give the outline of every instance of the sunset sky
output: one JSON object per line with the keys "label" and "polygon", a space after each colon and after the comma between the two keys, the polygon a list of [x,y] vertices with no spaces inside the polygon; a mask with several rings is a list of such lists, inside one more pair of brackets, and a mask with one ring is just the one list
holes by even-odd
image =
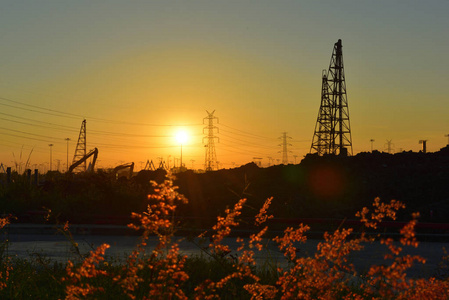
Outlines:
{"label": "sunset sky", "polygon": [[67,143],[64,139],[69,138],[69,165],[72,161],[82,120],[87,119],[87,149],[99,148],[98,167],[113,167],[121,163],[135,162],[138,170],[148,160],[172,160],[180,158],[180,146],[175,137],[178,130],[185,130],[190,136],[183,146],[183,161],[188,168],[203,168],[205,159],[203,120],[213,110],[219,121],[216,148],[217,159],[224,169],[250,162],[255,157],[262,157],[262,166],[268,166],[269,158],[282,159],[281,136],[284,131],[289,137],[289,160],[298,162],[309,152],[320,103],[322,69],[328,69],[334,43],[342,39],[343,53],[354,154],[371,150],[370,139],[374,139],[374,148],[383,151],[389,139],[395,151],[420,151],[419,140],[426,139],[428,151],[437,151],[448,143],[449,125],[449,98],[447,90],[449,79],[449,1],[199,1],[0,1],[0,162],[6,166],[25,165],[29,157],[29,165],[48,169],[51,143],[54,169],[66,170]]}

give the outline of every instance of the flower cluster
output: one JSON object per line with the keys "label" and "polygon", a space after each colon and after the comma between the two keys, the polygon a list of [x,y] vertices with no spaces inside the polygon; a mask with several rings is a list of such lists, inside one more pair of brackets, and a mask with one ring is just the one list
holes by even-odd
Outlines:
{"label": "flower cluster", "polygon": [[275,216],[271,215],[267,215],[267,211],[270,206],[273,199],[273,197],[269,197],[265,202],[259,212],[255,217],[255,225],[259,226],[265,222],[269,219],[271,219]]}
{"label": "flower cluster", "polygon": [[294,245],[294,242],[306,242],[307,238],[304,234],[310,229],[310,227],[301,223],[299,224],[299,228],[295,229],[293,227],[289,227],[284,230],[284,237],[275,237],[273,240],[279,244],[280,251],[284,251],[284,255],[292,262],[296,257],[296,253],[297,249]]}
{"label": "flower cluster", "polygon": [[97,292],[102,292],[105,290],[101,287],[96,287],[91,284],[88,279],[100,276],[105,276],[107,275],[106,271],[97,269],[97,265],[104,260],[104,255],[106,250],[110,246],[107,244],[103,244],[94,251],[91,251],[90,254],[83,262],[80,267],[75,267],[73,263],[69,260],[66,269],[67,275],[64,279],[64,281],[68,281],[69,283],[66,287],[66,299],[78,299],[81,297],[86,297],[87,295],[91,295]]}
{"label": "flower cluster", "polygon": [[[209,279],[205,281],[195,288],[195,299],[211,299],[218,298],[219,291],[228,286],[235,288],[234,283],[238,280],[244,280],[253,282],[244,285],[243,288],[250,294],[253,299],[271,299],[276,295],[277,291],[276,287],[269,285],[260,284],[260,278],[254,274],[254,267],[256,264],[254,257],[255,253],[253,249],[261,252],[264,246],[262,242],[264,236],[268,230],[268,226],[266,226],[257,233],[251,234],[247,246],[243,239],[238,237],[236,240],[240,244],[235,255],[226,256],[232,251],[228,245],[223,245],[224,238],[229,236],[233,228],[239,225],[237,218],[240,214],[246,199],[240,199],[235,205],[233,209],[229,209],[225,210],[225,217],[218,217],[216,226],[215,224],[212,229],[216,232],[211,236],[211,243],[209,244],[210,254],[214,259],[223,260],[227,260],[231,263],[232,271],[226,276],[216,282]],[[267,216],[267,211],[273,198],[268,198],[265,203],[255,218],[255,225],[259,226],[274,216]]]}
{"label": "flower cluster", "polygon": [[142,243],[152,234],[157,234],[160,238],[162,243],[167,243],[169,238],[173,232],[175,224],[173,220],[176,207],[176,202],[186,203],[187,199],[176,191],[177,187],[173,186],[173,180],[170,176],[163,184],[157,184],[156,182],[152,182],[154,189],[154,193],[147,196],[150,203],[147,207],[147,211],[143,213],[132,213],[132,217],[137,220],[139,224],[129,224],[128,226],[136,230],[143,230]]}
{"label": "flower cluster", "polygon": [[217,217],[217,224],[211,228],[216,232],[212,236],[212,241],[209,246],[213,250],[214,254],[221,255],[231,252],[229,246],[222,244],[223,239],[228,236],[231,232],[231,227],[235,227],[239,224],[236,219],[241,213],[243,206],[247,199],[240,199],[235,205],[232,210],[228,209],[225,210],[226,217]]}
{"label": "flower cluster", "polygon": [[[122,288],[124,293],[131,299],[136,299],[136,292],[140,289],[148,290],[147,297],[151,299],[185,299],[187,298],[181,288],[182,285],[189,277],[183,269],[187,256],[179,256],[179,246],[175,243],[170,244],[170,240],[175,230],[174,214],[177,202],[186,203],[186,199],[176,191],[171,178],[161,184],[153,183],[155,193],[148,196],[150,203],[147,208],[147,211],[141,214],[135,213],[131,216],[137,220],[137,224],[130,224],[129,227],[138,230],[142,230],[142,234],[140,242],[128,258],[126,263],[123,267],[123,275],[117,275],[114,279]],[[147,254],[147,241],[150,235],[158,235],[158,243],[152,251]],[[144,287],[145,283],[149,285]]]}
{"label": "flower cluster", "polygon": [[154,261],[149,267],[154,271],[154,278],[151,280],[149,285],[150,291],[148,295],[150,299],[188,299],[180,287],[189,277],[183,269],[187,256],[181,256],[178,254],[179,250],[178,246],[175,242],[170,248],[168,253],[164,259]]}
{"label": "flower cluster", "polygon": [[356,217],[359,217],[361,222],[368,228],[377,229],[377,224],[387,217],[393,220],[397,219],[396,218],[396,212],[400,209],[405,208],[405,204],[399,201],[395,200],[391,200],[389,204],[381,202],[379,197],[375,198],[373,205],[374,209],[369,220],[367,216],[369,212],[369,209],[365,207],[361,211],[356,213]]}
{"label": "flower cluster", "polygon": [[4,228],[6,225],[10,224],[10,220],[9,217],[4,217],[6,218],[0,218],[0,229]]}

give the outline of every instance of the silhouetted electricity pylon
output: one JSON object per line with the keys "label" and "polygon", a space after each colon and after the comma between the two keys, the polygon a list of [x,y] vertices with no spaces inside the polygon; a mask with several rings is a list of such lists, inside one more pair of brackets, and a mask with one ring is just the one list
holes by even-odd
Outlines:
{"label": "silhouetted electricity pylon", "polygon": [[394,150],[394,143],[393,145],[392,140],[387,140],[385,146],[385,147],[387,151],[387,153],[392,153]]}
{"label": "silhouetted electricity pylon", "polygon": [[336,154],[343,155],[352,154],[352,140],[350,126],[344,69],[341,40],[334,44],[333,51],[328,71],[323,70],[322,80],[321,103],[313,138],[310,152],[314,151],[320,155],[327,154]]}
{"label": "silhouetted electricity pylon", "polygon": [[[82,123],[78,140],[72,164],[78,161],[83,158],[86,154],[86,120],[84,119]],[[84,173],[87,169],[87,164],[85,160],[84,162],[73,170],[84,171]]]}
{"label": "silhouetted electricity pylon", "polygon": [[282,152],[282,164],[287,165],[288,163],[288,146],[292,146],[291,144],[287,143],[287,139],[291,139],[291,137],[287,136],[287,132],[283,132],[281,137],[278,138],[282,139],[282,144],[278,145],[281,146],[282,146],[282,151],[278,151],[281,152]]}
{"label": "silhouetted electricity pylon", "polygon": [[208,116],[203,119],[203,125],[207,119],[208,126],[203,128],[203,135],[207,129],[207,136],[203,137],[203,144],[206,139],[208,144],[205,144],[205,149],[206,153],[205,158],[205,170],[210,171],[218,169],[218,165],[217,158],[215,150],[215,138],[219,143],[219,138],[214,135],[215,131],[219,132],[218,127],[214,126],[214,119],[216,119],[218,124],[219,122],[218,118],[213,115],[215,110],[211,113],[207,112]]}

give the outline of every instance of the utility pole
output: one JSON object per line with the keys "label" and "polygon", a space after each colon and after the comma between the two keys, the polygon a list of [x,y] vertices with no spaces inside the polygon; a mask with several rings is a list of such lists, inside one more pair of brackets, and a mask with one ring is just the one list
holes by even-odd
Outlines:
{"label": "utility pole", "polygon": [[448,144],[447,144],[449,147],[449,134],[446,134],[445,137],[448,137]]}
{"label": "utility pole", "polygon": [[60,159],[56,159],[57,165],[57,169],[58,173],[60,170],[60,166],[61,160]]}
{"label": "utility pole", "polygon": [[69,141],[72,139],[68,138],[65,138],[65,139],[67,142],[67,172],[69,168],[68,158],[69,156],[68,157],[69,151]]}
{"label": "utility pole", "polygon": [[371,145],[371,152],[373,152],[373,143],[375,140],[374,139],[370,139]]}
{"label": "utility pole", "polygon": [[168,155],[167,164],[167,170],[170,170],[171,155]]}
{"label": "utility pole", "polygon": [[52,171],[52,150],[53,144],[49,144],[50,150],[50,171]]}
{"label": "utility pole", "polygon": [[422,148],[423,153],[426,153],[426,146],[427,140],[419,140],[419,144],[422,144],[423,146],[423,150]]}
{"label": "utility pole", "polygon": [[281,137],[278,138],[282,139],[282,144],[279,144],[279,146],[282,146],[282,151],[278,151],[281,152],[282,152],[282,164],[287,165],[288,163],[288,153],[289,151],[287,149],[288,146],[292,146],[291,144],[287,143],[287,138],[291,139],[291,137],[287,136],[287,132],[283,132]]}
{"label": "utility pole", "polygon": [[296,160],[298,156],[299,155],[293,155],[294,159],[294,164],[296,164]]}

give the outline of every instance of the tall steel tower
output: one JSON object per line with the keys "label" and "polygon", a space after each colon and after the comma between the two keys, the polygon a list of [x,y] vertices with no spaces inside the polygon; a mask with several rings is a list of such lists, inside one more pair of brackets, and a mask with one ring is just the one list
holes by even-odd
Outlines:
{"label": "tall steel tower", "polygon": [[332,109],[332,105],[331,101],[329,97],[329,87],[327,77],[327,71],[323,69],[322,77],[321,104],[315,128],[315,131],[312,143],[311,150],[315,150],[319,155],[330,153],[329,150],[331,146],[331,135],[333,115]]}
{"label": "tall steel tower", "polygon": [[[83,158],[86,154],[86,120],[84,119],[82,123],[78,140],[72,164],[78,161]],[[87,164],[85,160],[84,162],[74,169],[76,170],[85,172],[87,169]]]}
{"label": "tall steel tower", "polygon": [[291,137],[287,136],[287,132],[283,132],[281,137],[278,138],[282,139],[282,144],[281,144],[278,146],[282,146],[282,151],[279,152],[282,152],[282,164],[287,165],[288,163],[288,153],[289,151],[287,149],[288,146],[292,146],[291,144],[287,143],[287,139],[291,139]]}
{"label": "tall steel tower", "polygon": [[335,43],[328,71],[324,71],[322,77],[322,82],[321,103],[310,152],[314,151],[320,155],[327,154],[334,154],[345,155],[353,153],[347,97],[342,50],[342,43],[340,39]]}
{"label": "tall steel tower", "polygon": [[203,144],[206,139],[208,144],[205,144],[205,149],[206,153],[205,158],[205,170],[207,171],[218,170],[218,164],[215,149],[215,138],[219,143],[219,138],[214,135],[215,129],[219,133],[218,127],[214,126],[214,118],[219,122],[218,118],[213,115],[215,110],[211,113],[207,112],[208,116],[203,119],[203,124],[205,124],[205,120],[207,120],[208,126],[203,128],[203,135],[207,129],[207,136],[203,137]]}

